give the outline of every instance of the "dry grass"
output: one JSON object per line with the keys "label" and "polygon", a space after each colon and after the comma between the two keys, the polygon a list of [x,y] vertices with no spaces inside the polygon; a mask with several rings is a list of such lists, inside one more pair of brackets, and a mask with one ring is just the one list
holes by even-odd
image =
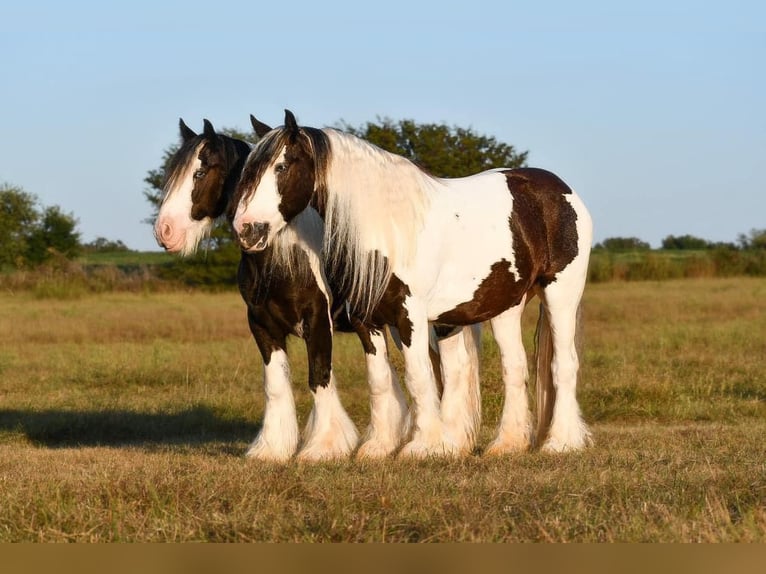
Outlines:
{"label": "dry grass", "polygon": [[[107,294],[62,301],[0,294],[0,541],[766,541],[766,461],[762,444],[766,428],[766,282],[762,279],[713,279],[671,282],[591,285],[587,291],[585,342],[580,399],[586,419],[592,423],[597,446],[580,454],[553,456],[532,453],[492,460],[478,454],[458,461],[297,464],[274,466],[243,460],[242,453],[257,431],[263,404],[260,386],[260,359],[246,329],[243,305],[236,294]],[[360,346],[351,336],[337,337],[336,367],[345,405],[361,429],[369,417]],[[496,347],[488,335],[483,353],[485,423],[480,446],[488,443],[502,403]],[[291,348],[299,411],[304,420],[309,408],[302,348],[297,341]],[[527,314],[528,340],[532,337],[534,311]]]}

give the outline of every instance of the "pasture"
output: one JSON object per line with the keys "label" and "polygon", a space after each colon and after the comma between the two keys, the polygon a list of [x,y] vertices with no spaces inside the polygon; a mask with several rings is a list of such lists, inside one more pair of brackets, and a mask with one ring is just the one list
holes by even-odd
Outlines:
{"label": "pasture", "polygon": [[[500,415],[502,394],[497,351],[489,331],[485,332],[482,365],[483,424],[479,452],[465,459],[271,465],[243,459],[243,452],[256,433],[263,410],[260,357],[246,325],[244,304],[235,292],[107,293],[59,299],[39,298],[26,291],[0,295],[0,541],[640,541],[766,542],[766,279],[730,278],[588,285],[584,305],[584,350],[578,395],[585,420],[591,425],[596,445],[582,453],[553,455],[534,452],[499,458],[481,456]],[[354,335],[336,335],[335,366],[343,402],[361,432],[369,415],[362,350]],[[301,424],[310,409],[303,344],[294,339],[289,350]],[[531,353],[537,306],[534,300],[525,314],[527,350]]]}

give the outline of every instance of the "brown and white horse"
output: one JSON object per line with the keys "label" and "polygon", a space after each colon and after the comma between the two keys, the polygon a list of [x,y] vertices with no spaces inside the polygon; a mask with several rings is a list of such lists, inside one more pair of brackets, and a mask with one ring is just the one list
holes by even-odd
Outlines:
{"label": "brown and white horse", "polygon": [[[335,314],[331,308],[332,293],[319,258],[323,233],[322,222],[314,209],[309,208],[295,215],[291,224],[274,244],[258,253],[242,253],[238,276],[241,295],[247,305],[249,326],[263,358],[266,405],[262,429],[248,451],[248,456],[262,459],[285,460],[294,454],[299,445],[298,427],[286,350],[287,335],[301,336],[307,344],[309,384],[315,402],[298,456],[304,460],[348,456],[359,439],[355,428],[339,401],[332,366],[332,317],[344,314],[336,297]],[[164,197],[155,225],[155,237],[167,250],[184,254],[193,253],[219,216],[225,213],[251,147],[247,143],[216,132],[206,119],[203,132],[198,135],[180,121],[182,145],[170,161]],[[357,455],[363,457],[383,457],[395,451],[407,433],[408,409],[395,372],[389,364],[384,330],[369,328],[352,315],[349,322],[360,338],[364,348],[371,395],[371,421]],[[449,358],[442,368],[451,389],[449,396],[459,395],[458,405],[466,400],[476,406],[469,412],[462,406],[451,419],[465,451],[473,448],[478,425],[478,339],[475,332],[466,329],[440,343]],[[271,129],[250,116],[255,132],[262,136]]]}
{"label": "brown and white horse", "polygon": [[[309,206],[317,210],[325,222],[323,257],[329,275],[340,287],[340,293],[369,326],[394,325],[402,336],[407,385],[415,405],[414,432],[401,454],[408,456],[451,453],[457,449],[439,400],[428,352],[428,324],[455,326],[490,320],[501,354],[506,398],[497,435],[488,450],[495,453],[526,449],[535,441],[548,451],[578,450],[590,442],[590,434],[580,412],[575,393],[579,365],[575,342],[579,306],[584,288],[592,237],[592,219],[580,198],[557,176],[540,168],[495,169],[464,178],[448,179],[432,177],[403,157],[388,153],[357,137],[336,130],[299,127],[292,113],[286,110],[285,125],[268,133],[249,155],[238,188],[238,205],[232,222],[243,248],[254,254],[278,242],[288,225]],[[527,300],[535,295],[541,297],[538,355],[538,429],[534,437],[526,392],[527,364],[521,334],[521,315]]]}

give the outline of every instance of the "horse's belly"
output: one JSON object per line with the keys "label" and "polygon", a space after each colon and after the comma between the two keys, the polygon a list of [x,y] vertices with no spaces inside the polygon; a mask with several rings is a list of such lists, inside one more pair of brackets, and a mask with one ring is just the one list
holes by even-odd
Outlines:
{"label": "horse's belly", "polygon": [[487,320],[520,303],[530,287],[527,282],[518,280],[518,276],[513,272],[510,261],[504,259],[493,263],[480,278],[472,277],[470,282],[463,280],[463,288],[457,288],[460,281],[454,281],[450,284],[451,279],[445,279],[440,285],[441,287],[429,306],[429,320],[440,323],[454,325],[471,324]]}

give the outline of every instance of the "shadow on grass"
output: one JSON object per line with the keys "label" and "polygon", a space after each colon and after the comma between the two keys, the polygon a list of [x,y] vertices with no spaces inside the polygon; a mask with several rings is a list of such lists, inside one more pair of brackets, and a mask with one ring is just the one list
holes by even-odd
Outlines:
{"label": "shadow on grass", "polygon": [[234,419],[221,416],[208,407],[195,407],[180,412],[164,413],[148,413],[125,410],[101,410],[97,411],[69,410],[44,410],[40,411],[26,410],[0,409],[0,432],[22,433],[35,444],[50,447],[137,445],[142,446],[177,445],[198,445],[209,443],[253,440],[260,428],[260,424],[242,419]]}

